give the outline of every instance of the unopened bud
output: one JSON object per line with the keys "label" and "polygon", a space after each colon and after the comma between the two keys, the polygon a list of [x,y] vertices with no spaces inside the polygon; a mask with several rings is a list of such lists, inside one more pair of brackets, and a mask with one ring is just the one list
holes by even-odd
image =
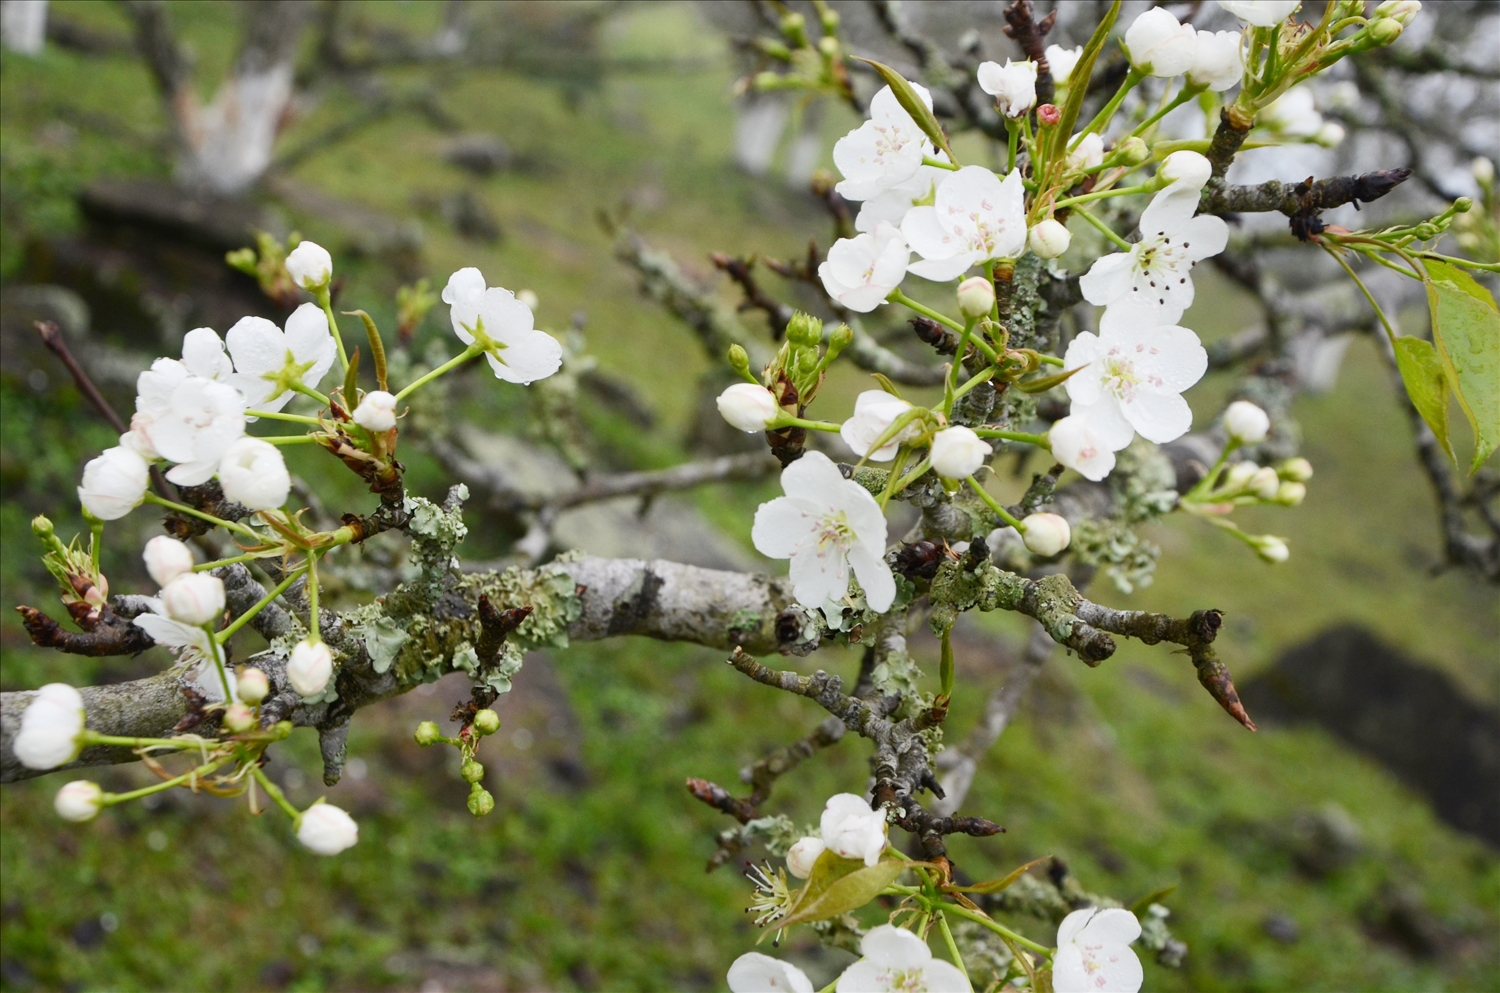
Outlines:
{"label": "unopened bud", "polygon": [[795,878],[804,879],[809,877],[816,862],[826,848],[825,842],[819,836],[807,836],[796,842],[787,852],[786,860],[788,870]]}
{"label": "unopened bud", "polygon": [[1246,488],[1256,496],[1264,500],[1274,500],[1278,494],[1281,483],[1275,470],[1269,467],[1261,467],[1251,478]]}
{"label": "unopened bud", "polygon": [[1071,235],[1065,225],[1053,218],[1047,218],[1032,228],[1028,236],[1028,247],[1038,258],[1049,259],[1059,257],[1066,252],[1071,242]]}
{"label": "unopened bud", "polygon": [[98,784],[90,781],[82,780],[68,783],[56,794],[54,805],[57,814],[65,820],[76,822],[85,822],[96,816],[102,804],[103,790]]}
{"label": "unopened bud", "polygon": [[1306,487],[1303,483],[1287,481],[1280,484],[1274,502],[1288,506],[1296,506],[1303,502],[1306,495]]}
{"label": "unopened bud", "polygon": [[842,324],[830,334],[828,349],[829,358],[835,357],[853,342],[854,333],[848,325]]}
{"label": "unopened bud", "polygon": [[31,520],[32,531],[35,536],[44,541],[49,541],[54,535],[55,531],[53,523],[50,519],[43,515],[39,515]]}
{"label": "unopened bud", "polygon": [[1347,133],[1343,125],[1333,121],[1328,121],[1319,129],[1312,139],[1314,143],[1327,148],[1333,148],[1342,143]]}
{"label": "unopened bud", "polygon": [[499,716],[494,710],[486,708],[476,712],[471,726],[474,732],[479,735],[490,735],[499,730],[501,724]]}
{"label": "unopened bud", "polygon": [[1039,513],[1027,516],[1023,521],[1022,539],[1028,549],[1035,554],[1045,557],[1050,557],[1058,554],[1069,546],[1071,536],[1069,524],[1065,518],[1053,513]]}
{"label": "unopened bud", "polygon": [[1373,17],[1394,19],[1404,26],[1409,25],[1422,8],[1421,0],[1387,0],[1376,8]]}
{"label": "unopened bud", "polygon": [[1251,542],[1256,552],[1261,559],[1269,563],[1278,564],[1286,561],[1289,557],[1289,549],[1285,541],[1281,538],[1269,535],[1252,536]]}
{"label": "unopened bud", "polygon": [[1114,159],[1121,164],[1134,166],[1143,163],[1150,158],[1150,149],[1146,142],[1140,136],[1130,136],[1118,144],[1114,150],[1113,155]]}
{"label": "unopened bud", "polygon": [[464,762],[461,767],[461,774],[464,780],[472,784],[477,784],[483,779],[485,770],[482,764],[471,759]]}
{"label": "unopened bud", "polygon": [[475,782],[468,799],[467,804],[470,813],[477,817],[485,816],[494,809],[494,799],[491,793]]}
{"label": "unopened bud", "polygon": [[524,304],[534,312],[539,306],[539,297],[532,289],[521,289],[516,294],[516,299]]}
{"label": "unopened bud", "polygon": [[423,721],[418,726],[414,734],[414,739],[418,745],[425,747],[438,742],[442,737],[441,731],[436,723],[432,721]]}
{"label": "unopened bud", "polygon": [[269,695],[270,687],[267,674],[258,668],[246,667],[238,672],[236,687],[236,694],[240,700],[252,706],[259,703]]}
{"label": "unopened bud", "polygon": [[1296,482],[1305,482],[1313,476],[1314,471],[1310,462],[1306,458],[1295,457],[1279,464],[1277,468],[1280,479]]}
{"label": "unopened bud", "polygon": [[822,320],[800,311],[795,311],[788,324],[786,334],[787,340],[793,344],[812,348],[820,343],[822,335]]}
{"label": "unopened bud", "polygon": [[975,276],[964,280],[957,288],[957,299],[960,312],[967,318],[976,319],[989,315],[995,303],[996,297],[993,283],[985,276]]}
{"label": "unopened bud", "polygon": [[1494,183],[1496,172],[1494,164],[1488,157],[1480,156],[1475,158],[1471,164],[1471,171],[1476,181],[1483,187],[1487,187]]}
{"label": "unopened bud", "polygon": [[1451,209],[1452,213],[1467,213],[1472,209],[1474,202],[1472,198],[1468,197],[1460,197],[1453,202]]}
{"label": "unopened bud", "polygon": [[765,431],[781,411],[773,394],[764,387],[748,383],[736,383],[726,388],[715,402],[721,415],[732,427],[750,433]]}
{"label": "unopened bud", "polygon": [[1413,231],[1417,239],[1424,241],[1434,239],[1441,233],[1441,229],[1437,225],[1430,222],[1424,222],[1415,227]]}
{"label": "unopened bud", "polygon": [[1244,489],[1259,471],[1260,467],[1252,461],[1241,461],[1230,467],[1224,478],[1224,487],[1232,492]]}
{"label": "unopened bud", "polygon": [[1060,110],[1053,104],[1048,103],[1040,106],[1036,109],[1036,113],[1039,124],[1044,127],[1054,126],[1060,122],[1062,114]]}
{"label": "unopened bud", "polygon": [[226,709],[222,722],[225,728],[236,734],[247,732],[255,726],[254,714],[249,706],[242,702],[238,702],[231,705]]}
{"label": "unopened bud", "polygon": [[729,349],[727,355],[727,360],[730,366],[738,373],[743,375],[749,373],[749,357],[747,352],[740,344],[732,344]]}
{"label": "unopened bud", "polygon": [[1264,440],[1269,431],[1270,425],[1269,417],[1264,410],[1253,403],[1241,400],[1232,402],[1226,410],[1224,417],[1224,425],[1227,432],[1232,439],[1242,444],[1256,444]]}
{"label": "unopened bud", "polygon": [[839,53],[839,44],[837,39],[829,36],[824,36],[817,44],[820,53],[831,59]]}
{"label": "unopened bud", "polygon": [[143,558],[148,572],[158,586],[164,588],[176,578],[193,570],[195,563],[194,555],[187,545],[180,541],[165,535],[157,535],[146,543],[143,554]]}
{"label": "unopened bud", "polygon": [[1185,187],[1202,188],[1211,176],[1212,166],[1206,156],[1190,150],[1182,150],[1171,154],[1163,162],[1157,173],[1158,181],[1167,184],[1181,184]]}
{"label": "unopened bud", "polygon": [[1382,18],[1370,24],[1367,29],[1369,38],[1375,47],[1383,47],[1394,43],[1402,34],[1404,27],[1400,21],[1392,18]]}

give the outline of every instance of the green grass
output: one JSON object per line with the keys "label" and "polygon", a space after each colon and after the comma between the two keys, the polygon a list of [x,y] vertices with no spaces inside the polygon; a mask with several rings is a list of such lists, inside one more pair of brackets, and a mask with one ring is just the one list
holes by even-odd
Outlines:
{"label": "green grass", "polygon": [[[740,767],[815,724],[813,705],[746,684],[710,651],[631,640],[574,647],[526,671],[526,691],[501,705],[507,728],[481,750],[498,804],[488,819],[470,818],[452,759],[411,743],[415,722],[445,714],[454,700],[420,692],[359,715],[350,747],[366,768],[328,793],[360,818],[361,844],[339,859],[318,860],[300,849],[277,812],[250,819],[237,804],[200,797],[116,810],[85,826],[60,825],[50,811],[51,779],[6,788],[0,811],[0,979],[5,989],[414,988],[433,977],[449,987],[660,989],[719,987],[727,964],[757,938],[742,912],[749,888],[729,872],[700,872],[724,821],[681,788],[690,774],[732,785]],[[1020,718],[985,761],[965,810],[1007,824],[1000,838],[953,843],[964,871],[985,878],[1047,853],[1066,859],[1087,887],[1128,899],[1174,883],[1172,926],[1192,951],[1180,973],[1147,964],[1147,988],[1194,990],[1495,989],[1500,861],[1478,843],[1450,830],[1389,774],[1315,729],[1241,730],[1197,686],[1186,660],[1163,649],[1128,645],[1097,671],[1059,657]],[[595,214],[631,204],[629,222],[707,279],[711,249],[793,257],[828,228],[809,202],[729,168],[729,68],[620,73],[572,107],[555,85],[496,69],[468,72],[440,98],[468,130],[493,131],[546,168],[477,180],[441,162],[442,137],[416,116],[389,119],[304,162],[296,180],[402,218],[413,216],[413,198],[473,189],[499,217],[505,235],[495,247],[462,242],[436,216],[425,216],[424,269],[439,287],[455,267],[478,264],[492,283],[538,292],[541,324],[558,329],[583,308],[591,354],[649,398],[663,427],[647,437],[588,409],[615,461],[654,466],[678,460],[705,358],[689,330],[638,297],[633,275],[613,260]],[[1430,495],[1411,458],[1408,429],[1373,349],[1356,342],[1337,391],[1295,404],[1317,472],[1303,507],[1240,513],[1247,528],[1288,536],[1294,557],[1275,569],[1196,521],[1173,519],[1156,530],[1165,552],[1156,584],[1127,598],[1098,586],[1107,603],[1176,612],[1217,605],[1229,612],[1222,654],[1240,680],[1333,622],[1352,619],[1444,671],[1479,700],[1497,700],[1494,593],[1460,572],[1429,576],[1439,550]],[[93,175],[166,171],[151,142],[163,123],[145,74],[132,58],[88,59],[52,50],[37,62],[7,56],[0,71],[0,160],[6,192],[0,264],[13,277],[27,235],[76,225],[69,195]],[[1,384],[3,600],[52,606],[26,521],[46,511],[66,535],[80,524],[69,496],[81,463],[111,440],[68,389],[38,397],[10,379]],[[1361,826],[1363,853],[1329,879],[1313,880],[1295,868],[1286,840],[1293,817],[1333,800]],[[34,652],[7,610],[0,678],[6,689],[138,675],[163,660],[85,660]],[[719,58],[723,42],[704,43],[681,7],[638,7],[603,33],[609,55]],[[860,787],[867,751],[853,739],[789,775],[770,806],[809,822],[828,793]],[[1441,957],[1423,961],[1368,932],[1368,909],[1388,890],[1406,890],[1452,936]],[[335,249],[347,296],[389,325],[396,277],[377,261],[347,259],[346,236],[311,216],[290,220]],[[233,57],[233,29],[222,7],[174,8],[209,80]],[[775,484],[703,491],[697,503],[731,535],[746,541],[753,507]],[[134,554],[152,521],[141,511],[126,521],[107,567],[118,591],[148,589]],[[1185,322],[1212,338],[1251,320],[1243,302],[1219,286]],[[316,742],[305,730],[274,755],[273,773],[300,770],[299,804],[318,796]],[[358,509],[366,499],[339,468],[300,450],[293,468]],[[526,406],[518,389],[500,387],[464,412],[486,423],[515,423]],[[975,671],[961,682],[950,729],[963,734],[994,679]],[[342,118],[349,101],[335,92],[297,122],[286,148]],[[47,128],[51,118],[106,113],[131,138]],[[829,386],[826,416],[834,416],[868,380],[846,369]],[[781,665],[852,672],[855,655],[834,650]],[[383,5],[368,16],[431,25],[431,5]],[[1208,381],[1190,395],[1201,419],[1217,410],[1229,382]],[[66,14],[122,30],[113,6],[77,3]],[[1301,940],[1278,945],[1262,927],[1271,912],[1296,921]],[[413,487],[431,495],[443,485],[431,461],[411,458]],[[789,946],[825,982],[833,966],[795,936]],[[142,782],[139,767],[104,771],[111,787]],[[1020,632],[1013,618],[983,619],[997,638]],[[472,550],[492,550],[476,513]],[[423,334],[447,340],[441,312]],[[1015,922],[1038,940],[1051,936],[1033,921]],[[515,728],[533,732],[531,749],[519,748]]]}

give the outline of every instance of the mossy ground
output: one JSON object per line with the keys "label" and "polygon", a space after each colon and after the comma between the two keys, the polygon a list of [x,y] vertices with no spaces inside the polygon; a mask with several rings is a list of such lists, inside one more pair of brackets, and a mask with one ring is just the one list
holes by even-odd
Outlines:
{"label": "mossy ground", "polygon": [[[483,821],[469,817],[455,763],[410,742],[416,721],[446,714],[453,696],[426,687],[356,720],[348,776],[329,796],[360,817],[361,844],[338,859],[316,859],[293,842],[279,813],[251,819],[235,804],[185,796],[113,811],[88,826],[61,825],[49,810],[53,780],[6,787],[0,812],[0,981],[6,989],[507,988],[710,989],[756,936],[742,912],[748,886],[728,872],[700,872],[722,820],[681,788],[689,774],[733,784],[738,768],[817,722],[810,704],[747,684],[710,651],[629,640],[573,647],[523,669],[505,730],[486,746],[497,810]],[[1448,828],[1388,773],[1315,729],[1241,730],[1197,687],[1187,661],[1161,648],[1127,645],[1098,671],[1055,660],[1018,721],[984,762],[966,809],[1006,823],[1003,837],[953,844],[964,870],[984,878],[1046,853],[1065,858],[1088,887],[1129,899],[1174,883],[1172,925],[1192,951],[1180,973],[1147,964],[1148,989],[1487,990],[1500,985],[1496,943],[1500,861],[1479,843]],[[663,427],[645,434],[589,408],[614,461],[646,467],[678,460],[704,358],[687,329],[636,296],[632,274],[614,262],[594,214],[631,204],[630,222],[706,278],[709,249],[793,256],[827,229],[810,202],[730,168],[726,44],[700,36],[684,7],[637,7],[604,30],[602,54],[629,65],[569,106],[557,84],[500,69],[467,72],[439,98],[470,129],[496,132],[544,168],[477,180],[439,161],[440,136],[414,115],[391,118],[304,162],[295,179],[400,217],[412,214],[412,197],[472,189],[498,216],[505,235],[496,247],[464,242],[429,215],[423,267],[438,284],[458,265],[479,265],[493,283],[536,290],[544,327],[586,311],[590,351],[649,398]],[[1302,508],[1241,514],[1248,526],[1290,537],[1294,558],[1276,570],[1191,519],[1156,529],[1165,553],[1156,584],[1127,598],[1096,588],[1107,602],[1179,613],[1211,605],[1229,612],[1221,653],[1241,680],[1335,620],[1355,620],[1445,672],[1478,699],[1497,701],[1495,595],[1462,573],[1429,574],[1439,549],[1430,494],[1411,458],[1408,429],[1373,349],[1356,342],[1337,391],[1296,403],[1317,472]],[[0,69],[4,273],[15,274],[27,236],[77,225],[69,194],[94,174],[164,172],[155,141],[163,123],[145,72],[130,56],[89,58],[53,49],[35,62],[7,55]],[[70,389],[37,394],[8,378],[3,384],[3,601],[46,604],[47,579],[32,551],[27,519],[45,510],[66,534],[79,524],[69,496],[82,461],[111,441]],[[1334,801],[1364,832],[1363,854],[1330,877],[1314,880],[1297,869],[1285,842],[1294,816]],[[87,660],[35,653],[6,611],[0,680],[6,688],[129,677],[160,660]],[[786,779],[772,808],[810,821],[824,796],[862,783],[865,751],[852,739]],[[1435,958],[1415,957],[1383,930],[1377,909],[1389,893],[1405,893],[1448,935]],[[225,8],[189,4],[175,9],[209,80],[232,58],[234,26]],[[347,294],[390,326],[395,278],[380,264],[342,261]],[[278,752],[273,770],[302,804],[318,796],[316,742],[304,731]],[[699,493],[702,510],[742,540],[768,484]],[[1211,338],[1254,319],[1245,302],[1217,287],[1185,321]],[[964,663],[950,727],[961,734],[980,708],[994,677]],[[360,507],[356,484],[300,451],[293,468]],[[348,104],[336,92],[306,113],[284,148],[341,118]],[[146,589],[133,553],[124,544],[105,563],[120,590]],[[525,404],[503,386],[466,415],[512,420]],[[62,14],[121,31],[112,6],[59,3]],[[863,380],[843,371],[826,393],[829,413],[844,408]],[[1201,417],[1212,414],[1229,382],[1211,379],[1190,395]],[[443,482],[429,461],[412,459],[413,485],[437,499]],[[437,5],[390,5],[368,16],[434,21]],[[852,671],[856,656],[833,650],[798,665]],[[1272,914],[1292,920],[1299,938],[1281,944],[1264,927]],[[310,237],[340,241],[317,217],[296,217]],[[984,630],[1014,638],[1020,626],[994,617]],[[106,771],[109,783],[139,782],[139,768]],[[472,517],[470,545],[485,552],[484,528]]]}

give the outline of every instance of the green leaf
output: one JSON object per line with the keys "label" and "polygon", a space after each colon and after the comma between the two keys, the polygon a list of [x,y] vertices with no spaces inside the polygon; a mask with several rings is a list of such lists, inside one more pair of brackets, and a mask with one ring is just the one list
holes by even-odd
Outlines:
{"label": "green leaf", "polygon": [[999,893],[1012,885],[1025,873],[1034,867],[1050,860],[1052,856],[1046,856],[1024,864],[1002,878],[970,886],[952,887],[952,891],[965,893],[988,894]]}
{"label": "green leaf", "polygon": [[1158,889],[1147,894],[1139,899],[1132,905],[1131,910],[1137,917],[1143,916],[1152,903],[1159,903],[1178,889],[1176,883]]}
{"label": "green leaf", "polygon": [[1067,148],[1089,90],[1089,83],[1095,62],[1106,44],[1121,7],[1120,0],[1114,0],[1109,10],[1096,28],[1069,76],[1068,98],[1061,110],[1061,119],[1054,129],[1053,147],[1049,150],[1048,159],[1061,161],[1066,158]]}
{"label": "green leaf", "polygon": [[1088,366],[1080,366],[1078,367],[1055,375],[1016,382],[1017,387],[1022,391],[1029,394],[1043,393],[1063,383],[1077,373],[1081,371]]}
{"label": "green leaf", "polygon": [[858,58],[874,68],[890,87],[897,100],[934,144],[946,153],[950,162],[958,164],[949,144],[948,138],[929,109],[908,81],[892,68],[876,61]]}
{"label": "green leaf", "polygon": [[1456,461],[1449,437],[1448,414],[1449,395],[1448,378],[1444,365],[1432,343],[1419,338],[1399,337],[1393,341],[1396,363],[1411,402],[1441,444],[1451,460]]}
{"label": "green leaf", "polygon": [[1435,344],[1456,396],[1474,431],[1477,447],[1469,472],[1476,472],[1500,443],[1500,311],[1492,295],[1461,269],[1442,262],[1423,260],[1428,275],[1426,280]]}
{"label": "green leaf", "polygon": [[870,375],[875,378],[878,384],[883,391],[898,398],[902,397],[898,388],[888,377],[878,372],[874,372]]}
{"label": "green leaf", "polygon": [[815,864],[807,885],[787,916],[774,923],[777,928],[827,919],[858,909],[872,900],[909,868],[925,864],[892,859],[868,867],[858,860],[844,859],[826,850]]}
{"label": "green leaf", "polygon": [[346,371],[344,386],[344,406],[352,413],[358,403],[357,386],[360,357],[360,348],[356,346],[349,358],[349,365]]}
{"label": "green leaf", "polygon": [[362,310],[343,312],[346,316],[358,316],[364,325],[367,333],[375,368],[377,383],[380,390],[388,390],[387,369],[387,362],[382,337],[373,319],[368,313]]}

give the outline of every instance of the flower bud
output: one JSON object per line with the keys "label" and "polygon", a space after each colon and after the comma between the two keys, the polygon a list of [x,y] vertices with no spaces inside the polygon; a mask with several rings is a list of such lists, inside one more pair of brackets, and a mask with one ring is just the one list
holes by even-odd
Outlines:
{"label": "flower bud", "polygon": [[1054,513],[1029,514],[1023,521],[1022,538],[1027,548],[1035,554],[1045,557],[1055,556],[1068,547],[1071,537],[1070,527],[1066,519]]}
{"label": "flower bud", "polygon": [[312,292],[327,285],[331,276],[332,262],[329,252],[320,246],[310,241],[302,241],[286,257],[285,264],[288,274],[296,285]]}
{"label": "flower bud", "polygon": [[21,725],[12,744],[13,755],[27,768],[40,770],[51,769],[72,761],[82,748],[79,739],[84,728],[86,715],[81,695],[74,687],[60,682],[41,686],[21,715]]}
{"label": "flower bud", "polygon": [[1037,108],[1037,117],[1040,126],[1045,127],[1055,126],[1061,119],[1061,111],[1056,105],[1049,103],[1044,104]]}
{"label": "flower bud", "polygon": [[1265,411],[1253,403],[1241,400],[1232,402],[1226,410],[1224,417],[1224,426],[1231,439],[1241,444],[1256,444],[1264,440],[1269,431],[1270,423],[1269,418]]}
{"label": "flower bud", "polygon": [[485,816],[494,809],[494,799],[491,793],[478,784],[474,783],[467,801],[467,807],[474,816],[478,817]]}
{"label": "flower bud", "polygon": [[1118,143],[1113,151],[1112,156],[1118,163],[1131,166],[1139,165],[1147,161],[1150,157],[1150,148],[1144,140],[1138,136],[1131,136]]}
{"label": "flower bud", "polygon": [[1047,218],[1032,228],[1028,236],[1028,246],[1033,254],[1043,259],[1057,258],[1066,252],[1071,242],[1071,235],[1065,225],[1053,218]]}
{"label": "flower bud", "polygon": [[786,858],[788,871],[795,877],[801,879],[808,878],[817,860],[827,848],[821,837],[807,836],[796,842],[788,851]]}
{"label": "flower bud", "polygon": [[76,822],[85,822],[94,818],[102,807],[103,789],[96,783],[85,780],[69,782],[57,792],[53,805],[58,815],[66,820]]}
{"label": "flower bud", "polygon": [[251,510],[269,510],[277,508],[286,502],[290,492],[291,482],[284,458],[277,447],[259,438],[242,437],[230,445],[225,451],[219,466],[219,477],[225,498],[242,505]]}
{"label": "flower bud", "polygon": [[287,665],[287,675],[293,689],[302,697],[315,696],[323,691],[332,675],[332,655],[327,645],[320,641],[315,644],[303,639],[294,647]]}
{"label": "flower bud", "polygon": [[1090,132],[1077,142],[1076,146],[1068,153],[1065,164],[1069,172],[1086,172],[1100,166],[1104,161],[1103,138],[1096,132]]}
{"label": "flower bud", "polygon": [[957,300],[960,311],[966,318],[977,319],[989,315],[995,303],[996,296],[993,283],[986,276],[973,276],[960,283],[957,289]]}
{"label": "flower bud", "polygon": [[335,855],[354,845],[358,839],[358,825],[343,809],[330,804],[319,802],[303,812],[297,822],[296,830],[298,841],[316,854],[327,856]]}
{"label": "flower bud", "polygon": [[237,695],[241,701],[252,706],[258,704],[268,696],[270,691],[269,680],[265,672],[257,668],[251,667],[246,667],[238,671],[237,682]]}
{"label": "flower bud", "polygon": [[800,311],[795,311],[788,324],[786,334],[786,339],[794,345],[809,347],[817,346],[821,342],[822,330],[822,320]]}
{"label": "flower bud", "polygon": [[472,759],[464,762],[461,767],[461,775],[464,780],[472,784],[477,784],[483,779],[485,771],[482,764]]}
{"label": "flower bud", "polygon": [[1496,172],[1494,164],[1488,157],[1480,156],[1474,159],[1471,164],[1471,172],[1477,183],[1482,187],[1488,187],[1494,183]]}
{"label": "flower bud", "polygon": [[255,719],[251,708],[241,701],[230,705],[226,710],[222,720],[224,727],[233,733],[238,734],[251,730],[255,725]]}
{"label": "flower bud", "polygon": [[1207,182],[1212,172],[1212,165],[1204,155],[1193,151],[1184,150],[1170,154],[1163,162],[1157,173],[1157,182],[1168,184],[1180,184],[1184,187],[1201,189]]}
{"label": "flower bud", "polygon": [[178,576],[161,591],[161,599],[164,610],[171,619],[190,625],[204,625],[214,621],[221,615],[225,607],[225,592],[222,580],[206,573],[195,573],[189,572]]}
{"label": "flower bud", "polygon": [[764,387],[748,383],[737,383],[726,388],[716,401],[720,414],[729,424],[737,429],[751,433],[765,431],[781,411],[773,394]]}
{"label": "flower bud", "polygon": [[1284,562],[1289,558],[1289,549],[1285,541],[1281,538],[1269,535],[1251,536],[1251,543],[1259,557],[1268,563],[1277,564]]}
{"label": "flower bud", "polygon": [[438,725],[432,721],[423,721],[418,725],[413,738],[419,746],[426,747],[438,742],[442,736]]}
{"label": "flower bud", "polygon": [[1226,489],[1232,492],[1237,492],[1246,488],[1259,471],[1260,467],[1252,461],[1241,461],[1231,466],[1225,475],[1223,484]]}
{"label": "flower bud", "polygon": [[1200,30],[1197,34],[1197,44],[1193,63],[1186,76],[1191,85],[1218,92],[1230,89],[1239,82],[1243,73],[1243,62],[1240,32],[1222,31],[1216,33]]}
{"label": "flower bud", "polygon": [[149,482],[149,466],[142,456],[130,448],[119,446],[107,450],[86,464],[81,483],[77,490],[80,502],[86,511],[101,520],[115,520],[123,517],[142,502]]}
{"label": "flower bud", "polygon": [[535,311],[539,306],[539,299],[537,294],[531,289],[521,289],[516,294],[516,299],[522,303],[530,310]]}
{"label": "flower bud", "polygon": [[396,425],[396,401],[394,395],[386,391],[377,390],[366,394],[352,413],[352,417],[355,423],[373,433],[384,433]]}
{"label": "flower bud", "polygon": [[931,445],[930,458],[933,469],[941,476],[950,479],[963,479],[969,477],[983,465],[985,457],[993,451],[992,446],[983,440],[972,429],[962,426],[953,426],[935,433]]}
{"label": "flower bud", "polygon": [[842,324],[830,334],[828,352],[830,356],[836,356],[852,343],[854,334],[851,328],[847,324]]}
{"label": "flower bud", "polygon": [[55,534],[55,527],[52,521],[44,515],[38,515],[31,520],[31,527],[34,535],[43,542],[50,545]]}
{"label": "flower bud", "polygon": [[1131,65],[1138,71],[1148,75],[1166,78],[1184,73],[1192,67],[1196,54],[1198,41],[1196,29],[1190,24],[1182,24],[1166,8],[1154,7],[1137,16],[1125,33],[1124,39]]}
{"label": "flower bud", "polygon": [[1404,26],[1409,25],[1422,8],[1421,0],[1387,0],[1376,8],[1372,17],[1394,19]]}
{"label": "flower bud", "polygon": [[1037,64],[1028,60],[1017,63],[1008,60],[1004,68],[995,62],[984,62],[979,66],[976,76],[979,86],[987,93],[996,97],[997,107],[1005,117],[1013,119],[1023,116],[1035,105],[1037,98],[1035,86],[1038,72]]}
{"label": "flower bud", "polygon": [[1303,483],[1291,481],[1281,482],[1275,497],[1275,502],[1287,506],[1296,506],[1301,504],[1305,498],[1306,492],[1306,487]]}
{"label": "flower bud", "polygon": [[475,734],[483,736],[492,734],[499,730],[501,722],[497,713],[491,709],[485,708],[477,711],[475,715],[471,726]]}
{"label": "flower bud", "polygon": [[1277,467],[1280,478],[1290,481],[1299,482],[1305,482],[1313,477],[1313,468],[1311,464],[1306,458],[1296,457],[1283,462]]}
{"label": "flower bud", "polygon": [[750,362],[748,354],[742,345],[736,343],[730,346],[727,356],[728,363],[736,372],[742,375],[748,375]]}
{"label": "flower bud", "polygon": [[1367,28],[1369,39],[1375,47],[1382,47],[1387,46],[1395,42],[1403,32],[1404,27],[1401,22],[1392,18],[1382,18],[1374,21]]}
{"label": "flower bud", "polygon": [[179,576],[192,571],[195,564],[195,559],[191,550],[182,542],[165,535],[158,535],[147,542],[144,549],[143,558],[149,574],[159,587],[165,587]]}
{"label": "flower bud", "polygon": [[1246,489],[1251,493],[1264,500],[1270,500],[1275,498],[1279,492],[1280,480],[1275,470],[1269,467],[1263,467],[1258,469],[1248,482]]}
{"label": "flower bud", "polygon": [[1326,121],[1312,138],[1313,142],[1323,147],[1332,148],[1342,143],[1347,133],[1344,126],[1334,121]]}

